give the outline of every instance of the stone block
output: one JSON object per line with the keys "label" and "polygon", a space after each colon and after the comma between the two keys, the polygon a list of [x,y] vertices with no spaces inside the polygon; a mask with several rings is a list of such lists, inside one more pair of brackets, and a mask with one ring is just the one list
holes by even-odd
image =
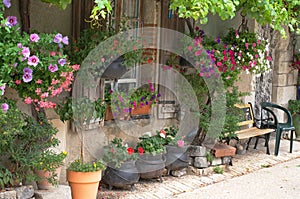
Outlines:
{"label": "stone block", "polygon": [[272,99],[278,103],[276,104],[288,104],[289,99],[295,98],[293,97],[296,96],[296,88],[295,86],[291,86],[279,87],[273,86]]}
{"label": "stone block", "polygon": [[16,194],[16,198],[19,199],[28,199],[33,197],[34,195],[34,190],[33,186],[29,185],[30,186],[23,186],[15,188]]}
{"label": "stone block", "polygon": [[214,158],[211,163],[211,166],[215,166],[223,164],[222,163],[222,158]]}
{"label": "stone block", "polygon": [[187,174],[187,169],[185,168],[182,169],[173,171],[171,171],[171,175],[176,177],[180,177]]}
{"label": "stone block", "polygon": [[189,154],[189,156],[194,157],[205,157],[206,155],[206,147],[202,146],[189,146],[188,150]]}
{"label": "stone block", "polygon": [[288,74],[276,74],[278,75],[273,75],[273,78],[274,86],[287,86],[288,82]]}
{"label": "stone block", "polygon": [[236,152],[236,148],[222,143],[216,143],[213,148],[212,151],[212,152],[215,156],[216,158],[221,157],[230,156],[234,156]]}
{"label": "stone block", "polygon": [[222,159],[222,164],[224,164],[228,165],[232,164],[232,157],[228,156],[224,157]]}
{"label": "stone block", "polygon": [[194,167],[199,168],[204,168],[208,167],[208,162],[206,157],[195,157],[194,162]]}
{"label": "stone block", "polygon": [[35,193],[35,198],[38,199],[61,199],[59,198],[68,199],[72,199],[71,192],[71,190],[69,186],[63,185],[59,185],[57,188],[49,190],[36,190]]}
{"label": "stone block", "polygon": [[0,199],[16,199],[16,191],[15,190],[11,190],[11,191],[0,192]]}

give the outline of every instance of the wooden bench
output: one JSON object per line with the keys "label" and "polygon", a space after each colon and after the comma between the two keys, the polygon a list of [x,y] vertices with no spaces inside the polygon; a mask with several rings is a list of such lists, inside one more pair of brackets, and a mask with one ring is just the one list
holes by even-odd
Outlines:
{"label": "wooden bench", "polygon": [[256,139],[254,149],[256,149],[258,142],[259,138],[264,138],[265,140],[265,146],[267,149],[266,153],[270,155],[269,145],[270,133],[274,132],[275,130],[276,129],[264,128],[258,128],[256,125],[252,107],[251,103],[247,103],[249,104],[236,104],[235,107],[242,109],[245,115],[242,121],[241,120],[238,124],[241,128],[241,130],[234,132],[236,133],[239,140],[248,139],[246,151],[249,147],[249,145],[251,141],[254,136]]}

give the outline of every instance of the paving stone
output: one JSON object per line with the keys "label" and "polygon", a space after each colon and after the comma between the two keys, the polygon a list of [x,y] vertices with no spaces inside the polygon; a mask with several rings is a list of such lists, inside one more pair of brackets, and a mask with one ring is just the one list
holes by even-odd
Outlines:
{"label": "paving stone", "polygon": [[211,166],[215,166],[223,164],[222,163],[222,158],[214,158],[212,161]]}
{"label": "paving stone", "polygon": [[10,191],[0,192],[0,199],[16,199],[16,191],[12,190]]}

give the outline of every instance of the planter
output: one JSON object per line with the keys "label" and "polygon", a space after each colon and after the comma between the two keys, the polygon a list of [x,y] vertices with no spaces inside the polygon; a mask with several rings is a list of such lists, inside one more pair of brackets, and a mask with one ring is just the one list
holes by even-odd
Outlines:
{"label": "planter", "polygon": [[131,116],[140,115],[149,115],[151,110],[151,104],[147,104],[149,105],[139,106],[141,105],[136,106],[136,108],[132,108],[131,113],[130,111]]}
{"label": "planter", "polygon": [[[37,184],[38,189],[43,190],[50,190],[55,188],[55,186],[47,180],[52,177],[53,173],[49,171],[41,170],[35,170],[34,173],[41,179],[36,182]],[[55,171],[55,175],[57,176],[54,176],[56,180],[59,180],[60,176],[61,170],[62,167],[58,167]]]}
{"label": "planter", "polygon": [[93,172],[80,172],[68,171],[67,174],[67,178],[69,182],[70,188],[71,186],[72,199],[96,199],[98,190],[99,183],[101,179],[101,170]]}
{"label": "planter", "polygon": [[165,160],[163,154],[158,154],[154,155],[150,154],[143,154],[141,157],[140,155],[136,162],[136,166],[140,174],[140,178],[143,179],[150,179],[159,177],[160,178],[160,182],[162,182],[162,174],[165,168]]}
{"label": "planter", "polygon": [[102,178],[104,183],[108,185],[110,190],[114,187],[119,188],[124,188],[130,186],[132,191],[134,190],[134,184],[138,182],[140,175],[135,165],[135,161],[129,161],[122,163],[122,164],[120,168],[115,168],[111,167],[108,165],[106,169]]}
{"label": "planter", "polygon": [[110,105],[107,105],[105,115],[105,119],[103,120],[107,121],[112,120],[114,119],[111,107]]}
{"label": "planter", "polygon": [[184,168],[188,167],[189,163],[189,158],[187,150],[187,147],[181,147],[170,145],[166,145],[166,150],[167,152],[165,156],[166,156],[166,167],[168,171],[168,174],[170,174],[170,171],[183,169]]}
{"label": "planter", "polygon": [[300,113],[295,113],[293,116],[293,124],[295,128],[295,136],[296,134],[295,138],[296,140],[300,140]]}

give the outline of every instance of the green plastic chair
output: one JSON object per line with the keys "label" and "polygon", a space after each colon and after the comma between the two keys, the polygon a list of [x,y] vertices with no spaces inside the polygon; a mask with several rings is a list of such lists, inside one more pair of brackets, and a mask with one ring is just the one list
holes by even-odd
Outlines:
{"label": "green plastic chair", "polygon": [[[263,127],[272,128],[276,129],[276,136],[275,149],[275,153],[273,153],[277,156],[279,152],[279,149],[282,132],[287,131],[291,131],[290,142],[290,153],[292,153],[293,143],[293,136],[295,129],[293,125],[292,117],[291,114],[288,109],[285,108],[276,104],[269,102],[262,102],[261,105],[261,118],[262,124]],[[274,111],[277,110],[275,109],[283,111],[286,117],[287,117],[287,121],[282,123],[278,121],[278,119]],[[266,113],[267,117],[268,118],[263,118],[265,117],[264,113]]]}

